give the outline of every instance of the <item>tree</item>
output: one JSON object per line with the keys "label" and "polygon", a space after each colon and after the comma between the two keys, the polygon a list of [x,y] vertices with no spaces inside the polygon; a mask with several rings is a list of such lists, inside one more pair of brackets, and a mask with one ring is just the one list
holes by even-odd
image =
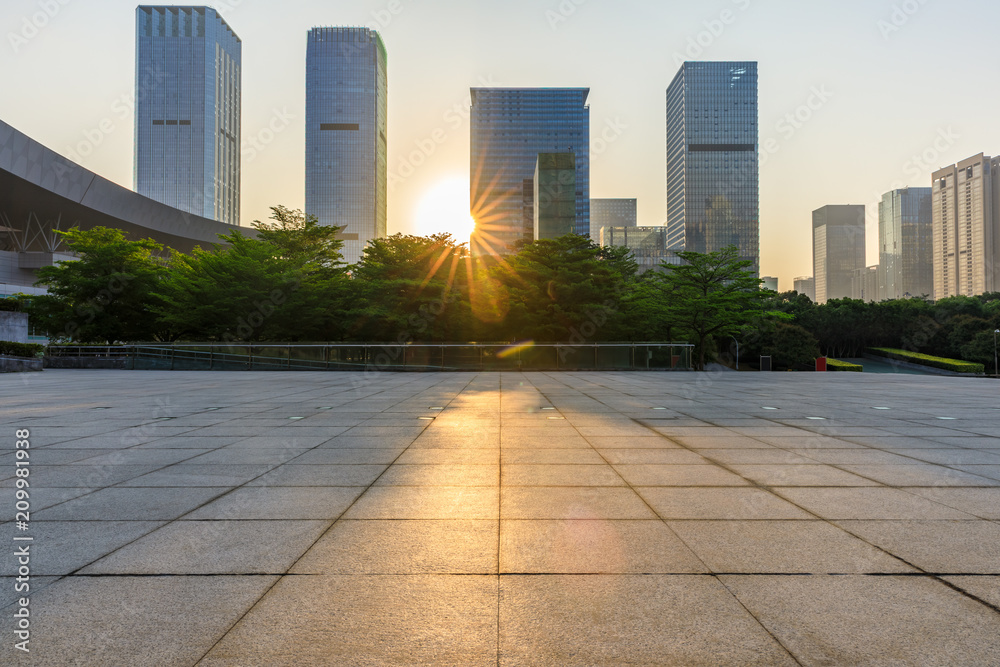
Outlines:
{"label": "tree", "polygon": [[155,294],[165,274],[164,261],[158,256],[164,247],[150,239],[135,241],[128,239],[122,230],[96,227],[85,231],[76,227],[61,233],[70,251],[79,257],[74,261],[63,261],[39,270],[36,286],[48,287],[48,295],[31,297],[28,309],[35,327],[54,340],[112,344],[116,342],[156,339],[161,333],[154,310],[157,303]]}
{"label": "tree", "polygon": [[776,366],[792,368],[808,365],[814,362],[820,355],[818,342],[812,334],[800,326],[784,323],[777,323],[774,332],[763,348],[763,354],[772,357]]}
{"label": "tree", "polygon": [[664,265],[664,271],[653,275],[671,295],[666,316],[675,321],[679,327],[697,340],[697,370],[705,370],[706,345],[711,336],[733,336],[755,314],[760,312],[765,293],[760,290],[761,281],[747,270],[753,262],[739,259],[739,250],[733,245],[721,250],[705,254],[694,252],[679,252],[678,256],[686,263],[679,265]]}

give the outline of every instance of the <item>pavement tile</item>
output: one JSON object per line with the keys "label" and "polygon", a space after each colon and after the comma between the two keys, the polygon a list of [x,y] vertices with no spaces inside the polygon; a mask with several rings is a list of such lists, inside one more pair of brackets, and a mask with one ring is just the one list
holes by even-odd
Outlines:
{"label": "pavement tile", "polygon": [[787,487],[775,489],[775,493],[824,519],[830,520],[845,519],[903,520],[912,519],[974,519],[974,517],[899,489],[885,488],[798,488]]}
{"label": "pavement tile", "polygon": [[608,487],[504,487],[501,496],[501,519],[656,519],[655,515],[637,494],[632,489]]}
{"label": "pavement tile", "polygon": [[364,487],[241,487],[185,516],[189,520],[333,520],[340,516],[364,491]]}
{"label": "pavement tile", "polygon": [[685,488],[644,487],[635,489],[662,519],[713,519],[728,520],[751,519],[812,519],[810,515],[766,490],[749,488]]}
{"label": "pavement tile", "polygon": [[954,574],[1000,574],[1000,524],[988,521],[837,521],[837,525],[866,541],[928,572]]}
{"label": "pavement tile", "polygon": [[476,519],[483,520],[496,519],[498,515],[498,491],[496,487],[432,487],[383,486],[369,488],[345,515],[346,519]]}

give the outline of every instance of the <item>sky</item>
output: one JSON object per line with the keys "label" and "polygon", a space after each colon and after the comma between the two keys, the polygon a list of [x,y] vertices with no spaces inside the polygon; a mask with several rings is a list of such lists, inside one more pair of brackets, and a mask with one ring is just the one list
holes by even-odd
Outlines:
{"label": "sky", "polygon": [[[701,2],[669,0],[367,0],[332,2],[328,0],[220,0],[212,4],[243,40],[243,128],[242,225],[268,218],[270,205],[304,206],[304,130],[306,33],[314,26],[363,26],[379,30],[387,46],[389,90],[389,232],[424,234],[450,230],[455,221],[432,222],[444,196],[457,198],[469,177],[469,86],[590,87],[592,140],[591,197],[638,198],[639,225],[665,224],[665,91],[682,60],[756,60],[759,64],[761,171],[761,272],[780,277],[780,290],[791,289],[794,277],[812,275],[811,212],[825,204],[867,204],[867,263],[877,264],[877,201],[894,187],[929,186],[933,170],[979,153],[1000,154],[995,31],[1000,22],[1000,3],[980,0],[716,0]],[[0,5],[0,118],[35,139],[123,186],[132,188],[135,63],[135,0],[4,0]],[[467,195],[456,207],[460,214],[467,211]]]}

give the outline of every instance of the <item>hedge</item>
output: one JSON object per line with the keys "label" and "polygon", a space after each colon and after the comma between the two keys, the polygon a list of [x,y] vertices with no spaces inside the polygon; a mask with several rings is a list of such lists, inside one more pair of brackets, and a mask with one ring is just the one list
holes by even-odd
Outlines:
{"label": "hedge", "polygon": [[959,373],[974,374],[985,374],[985,368],[982,364],[944,358],[892,348],[870,348],[868,352],[875,355],[945,370]]}
{"label": "hedge", "polygon": [[27,344],[5,341],[0,341],[0,355],[12,356],[17,357],[32,358],[38,356],[44,352],[45,346],[38,344]]}
{"label": "hedge", "polygon": [[863,366],[839,360],[827,358],[827,367],[830,372],[836,371],[849,372],[863,372]]}
{"label": "hedge", "polygon": [[0,312],[6,311],[7,312],[21,312],[21,303],[20,299],[16,298],[2,297],[4,298],[0,298]]}

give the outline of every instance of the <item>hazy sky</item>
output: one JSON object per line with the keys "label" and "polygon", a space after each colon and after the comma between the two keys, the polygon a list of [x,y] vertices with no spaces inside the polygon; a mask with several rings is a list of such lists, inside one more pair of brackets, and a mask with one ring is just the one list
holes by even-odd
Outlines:
{"label": "hazy sky", "polygon": [[[638,197],[640,225],[665,222],[665,91],[681,60],[759,60],[761,149],[761,226],[762,274],[780,276],[782,289],[791,289],[794,276],[811,275],[811,211],[825,204],[868,204],[868,264],[877,263],[877,199],[890,187],[930,185],[930,171],[980,152],[1000,154],[996,30],[1000,22],[1000,2],[981,0],[721,0],[702,2],[615,0],[368,0],[351,2],[322,0],[221,0],[214,5],[243,40],[243,224],[267,217],[269,205],[304,206],[304,91],[306,32],[315,25],[364,25],[381,31],[389,54],[389,170],[397,176],[389,197],[389,232],[427,233],[414,222],[422,197],[448,179],[469,178],[468,87],[473,86],[590,86],[592,138],[596,143],[606,126],[610,143],[593,147],[591,176],[592,197]],[[0,4],[0,118],[60,153],[90,151],[81,164],[127,187],[132,187],[135,0],[3,0]],[[429,156],[412,153],[434,136],[444,139]],[[260,148],[249,151],[254,136]]]}

